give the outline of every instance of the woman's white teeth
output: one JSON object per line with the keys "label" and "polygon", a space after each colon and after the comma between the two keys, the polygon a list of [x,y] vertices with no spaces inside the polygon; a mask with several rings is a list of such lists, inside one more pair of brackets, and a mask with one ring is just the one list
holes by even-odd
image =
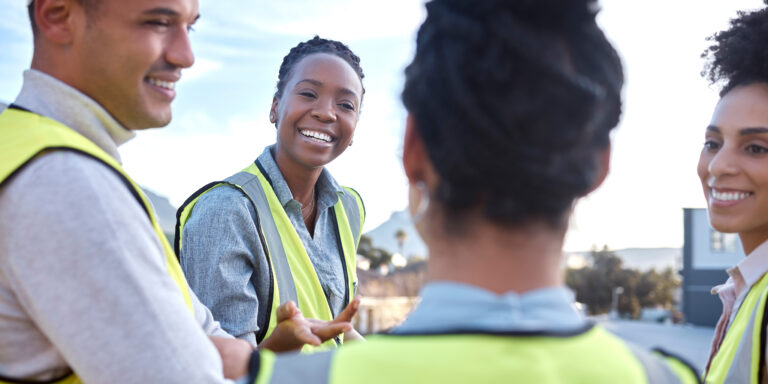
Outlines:
{"label": "woman's white teeth", "polygon": [[300,130],[301,134],[307,137],[313,138],[324,142],[331,142],[332,139],[329,135],[319,132],[307,130]]}
{"label": "woman's white teeth", "polygon": [[147,81],[151,84],[157,86],[171,90],[174,90],[175,86],[175,82],[166,81],[155,79],[150,77]]}
{"label": "woman's white teeth", "polygon": [[712,190],[712,195],[716,200],[727,201],[731,201],[742,200],[752,195],[752,193],[748,192],[719,192],[715,190]]}

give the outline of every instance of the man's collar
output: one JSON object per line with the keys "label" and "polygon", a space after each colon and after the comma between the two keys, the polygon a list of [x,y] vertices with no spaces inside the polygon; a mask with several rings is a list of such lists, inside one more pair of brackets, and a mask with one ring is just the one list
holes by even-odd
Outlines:
{"label": "man's collar", "polygon": [[19,106],[46,117],[57,121],[83,135],[120,162],[120,158],[117,147],[134,137],[135,133],[125,128],[118,122],[98,103],[83,93],[63,82],[41,71],[31,69],[24,72],[24,82],[21,90],[14,103]]}

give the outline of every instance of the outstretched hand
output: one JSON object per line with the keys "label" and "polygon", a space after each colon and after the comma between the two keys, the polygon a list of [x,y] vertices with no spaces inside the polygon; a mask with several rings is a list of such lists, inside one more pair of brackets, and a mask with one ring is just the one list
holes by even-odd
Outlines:
{"label": "outstretched hand", "polygon": [[306,344],[316,346],[345,332],[354,330],[350,322],[359,309],[359,298],[355,298],[333,321],[326,321],[305,318],[294,302],[290,301],[278,307],[276,315],[277,324],[273,332],[267,339],[263,340],[259,347],[269,349],[274,352],[284,352],[298,350]]}

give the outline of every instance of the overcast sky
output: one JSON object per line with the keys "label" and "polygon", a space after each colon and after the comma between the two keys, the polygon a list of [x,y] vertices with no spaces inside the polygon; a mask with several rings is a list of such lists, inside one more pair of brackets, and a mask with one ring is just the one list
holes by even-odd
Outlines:
{"label": "overcast sky", "polygon": [[[365,230],[370,230],[386,220],[393,211],[405,209],[407,186],[398,157],[406,113],[398,100],[403,81],[402,70],[412,57],[416,29],[424,16],[422,0],[363,1],[359,0],[308,0],[290,1],[200,0],[201,18],[191,37],[197,64],[185,73],[177,88],[173,122],[166,128],[144,132],[120,148],[125,168],[137,182],[170,199],[176,206],[206,182],[221,179],[245,167],[275,139],[275,130],[267,118],[281,60],[292,46],[317,34],[346,42],[360,57],[365,76],[366,94],[353,146],[328,167],[339,182],[356,188],[364,198],[368,214]],[[608,244],[611,248],[683,246],[682,207],[705,207],[695,169],[706,126],[718,97],[701,77],[702,61],[699,56],[707,44],[704,38],[725,27],[738,9],[752,9],[762,5],[761,0],[605,0],[599,20],[623,58],[627,80],[624,115],[614,138],[612,171],[603,188],[578,204],[565,247],[574,252]],[[4,15],[0,29],[0,101],[12,101],[21,87],[21,72],[28,67],[31,57],[31,38],[23,0],[0,0]]]}

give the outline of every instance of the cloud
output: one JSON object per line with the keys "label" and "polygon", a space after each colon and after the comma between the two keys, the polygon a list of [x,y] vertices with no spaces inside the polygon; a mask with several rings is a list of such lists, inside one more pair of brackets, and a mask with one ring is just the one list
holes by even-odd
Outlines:
{"label": "cloud", "polygon": [[[120,147],[120,151],[126,171],[139,183],[168,198],[177,207],[195,190],[209,182],[228,177],[251,163],[262,151],[265,146],[273,142],[275,138],[274,130],[267,127],[260,128],[255,117],[241,116],[222,122],[204,113],[192,113],[181,116],[170,126],[166,128],[139,132],[136,138]],[[191,132],[185,125],[199,125],[222,126],[221,131],[205,131]]]}
{"label": "cloud", "polygon": [[227,33],[239,30],[241,35],[248,35],[258,31],[282,35],[306,37],[317,34],[347,42],[378,38],[411,35],[424,18],[423,2],[411,0],[393,0],[382,2],[347,0],[329,0],[320,2],[311,0],[285,2],[251,2],[247,3],[215,2],[215,6],[203,7],[201,14],[212,19],[218,24],[228,26]]}
{"label": "cloud", "polygon": [[184,74],[183,77],[185,81],[193,81],[202,77],[210,74],[224,67],[222,62],[204,58],[197,57],[195,63],[191,68],[184,70]]}
{"label": "cloud", "polygon": [[3,22],[0,26],[0,35],[4,39],[9,37],[14,39],[25,38],[31,42],[32,38],[32,34],[27,11],[23,4],[20,0],[0,0],[0,7],[3,11]]}

